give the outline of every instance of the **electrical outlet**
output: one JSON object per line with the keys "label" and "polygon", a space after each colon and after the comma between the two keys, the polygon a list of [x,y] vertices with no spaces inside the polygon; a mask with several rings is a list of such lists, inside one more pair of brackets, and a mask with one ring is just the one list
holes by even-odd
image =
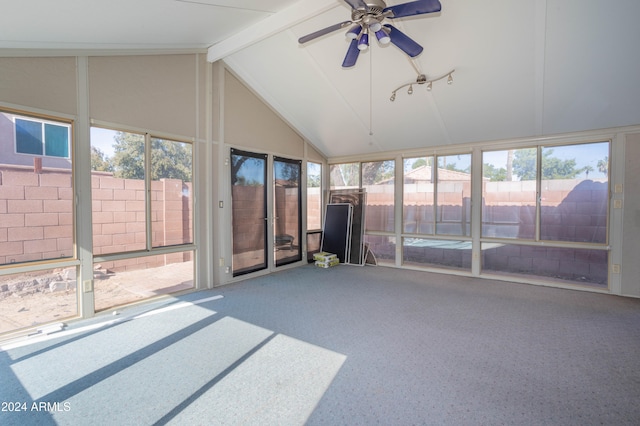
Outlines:
{"label": "electrical outlet", "polygon": [[614,187],[614,192],[617,193],[622,193],[623,191],[623,185],[621,184],[616,184]]}

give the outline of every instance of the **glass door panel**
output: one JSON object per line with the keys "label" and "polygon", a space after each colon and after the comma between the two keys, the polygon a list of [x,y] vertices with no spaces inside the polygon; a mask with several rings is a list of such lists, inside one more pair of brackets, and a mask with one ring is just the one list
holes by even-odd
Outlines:
{"label": "glass door panel", "polygon": [[301,260],[301,180],[301,161],[274,157],[274,257],[276,267]]}
{"label": "glass door panel", "polygon": [[266,167],[267,155],[259,154],[232,149],[231,154],[232,220],[233,260],[233,277],[267,268],[267,180]]}

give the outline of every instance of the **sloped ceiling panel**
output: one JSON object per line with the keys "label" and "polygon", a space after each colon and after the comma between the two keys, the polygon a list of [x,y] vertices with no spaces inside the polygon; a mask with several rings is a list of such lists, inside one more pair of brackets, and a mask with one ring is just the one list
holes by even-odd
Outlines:
{"label": "sloped ceiling panel", "polygon": [[368,150],[368,132],[365,125],[344,97],[314,63],[305,51],[299,48],[295,39],[287,31],[265,40],[228,57],[225,61],[232,70],[319,150],[324,154],[347,155],[354,149]]}
{"label": "sloped ceiling panel", "polygon": [[640,39],[640,26],[637,21],[640,16],[640,2],[633,0],[618,0],[604,3],[575,0],[548,0],[547,13],[546,57],[544,95],[544,133],[559,133],[640,124],[640,85],[636,83],[640,72],[640,57],[637,50],[637,44]]}
{"label": "sloped ceiling panel", "polygon": [[269,1],[269,7],[256,1],[226,1],[196,0],[192,1],[122,0],[97,1],[89,0],[69,0],[59,1],[36,0],[4,2],[0,16],[1,40],[2,47],[22,48],[89,49],[133,49],[205,48],[233,34],[238,30],[256,23],[272,14],[271,8],[276,10],[295,1],[291,0]]}
{"label": "sloped ceiling panel", "polygon": [[[536,42],[536,8],[534,2],[515,2],[503,0],[494,2],[490,8],[476,3],[445,1],[441,14],[397,21],[393,24],[423,45],[425,50],[412,64],[406,55],[394,46],[381,46],[373,42],[371,48],[361,54],[355,67],[343,70],[341,64],[348,46],[342,30],[301,46],[297,46],[297,37],[349,18],[349,8],[338,7],[294,27],[289,31],[245,49],[227,60],[228,64],[326,155],[331,157],[396,150],[424,148],[475,141],[530,136],[536,133]],[[433,78],[454,69],[455,83],[449,87],[444,80],[434,83],[433,91],[427,92],[424,86],[414,86],[414,94],[409,96],[404,89],[398,92],[394,103],[388,99],[397,86],[416,80],[418,70]]]}

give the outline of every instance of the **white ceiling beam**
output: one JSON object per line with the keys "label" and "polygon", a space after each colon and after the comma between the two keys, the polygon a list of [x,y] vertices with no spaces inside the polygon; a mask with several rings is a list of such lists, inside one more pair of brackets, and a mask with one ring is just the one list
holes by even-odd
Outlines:
{"label": "white ceiling beam", "polygon": [[301,0],[275,14],[274,14],[252,26],[245,29],[208,48],[207,60],[212,63],[264,39],[285,30],[297,24],[333,8],[339,5],[338,0]]}

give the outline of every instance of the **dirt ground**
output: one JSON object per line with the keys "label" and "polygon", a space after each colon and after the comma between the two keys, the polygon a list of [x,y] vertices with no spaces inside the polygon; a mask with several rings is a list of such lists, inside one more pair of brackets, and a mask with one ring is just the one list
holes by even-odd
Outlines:
{"label": "dirt ground", "polygon": [[[94,280],[94,288],[96,311],[100,311],[156,296],[189,289],[193,287],[193,262],[185,262],[151,269],[114,273],[104,273],[97,271]],[[0,334],[52,322],[62,322],[77,315],[78,307],[76,290],[72,288],[67,290],[61,290],[53,292],[48,289],[37,291],[27,291],[17,292],[0,300]]]}

